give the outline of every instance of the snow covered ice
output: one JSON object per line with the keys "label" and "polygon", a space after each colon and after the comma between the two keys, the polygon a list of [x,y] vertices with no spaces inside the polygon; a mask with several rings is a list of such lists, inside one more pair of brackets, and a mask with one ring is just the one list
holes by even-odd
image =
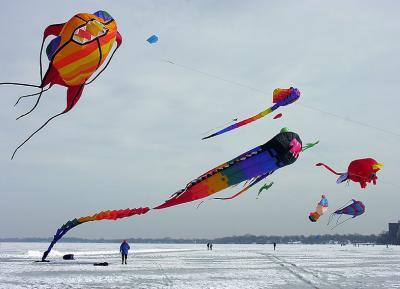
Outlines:
{"label": "snow covered ice", "polygon": [[[78,288],[116,288],[241,288],[360,288],[400,288],[400,246],[365,246],[355,247],[351,245],[284,245],[278,244],[276,252],[271,244],[261,245],[228,245],[214,244],[213,251],[207,251],[205,244],[130,244],[134,251],[128,257],[128,265],[120,265],[119,244],[105,243],[62,243],[58,244],[49,256],[50,263],[35,263],[41,256],[47,245],[43,243],[0,243],[0,289],[43,288],[53,289]],[[68,253],[75,254],[76,261],[62,261],[62,256]],[[97,267],[92,265],[96,262],[109,262],[109,267]]]}

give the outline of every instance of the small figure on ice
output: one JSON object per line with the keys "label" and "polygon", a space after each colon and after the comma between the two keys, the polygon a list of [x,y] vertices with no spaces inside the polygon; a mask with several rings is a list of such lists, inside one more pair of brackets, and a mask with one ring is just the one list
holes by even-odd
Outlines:
{"label": "small figure on ice", "polygon": [[128,244],[127,240],[123,240],[123,241],[120,246],[120,250],[122,257],[122,264],[128,265],[127,264],[127,260],[128,252],[130,248],[129,244]]}

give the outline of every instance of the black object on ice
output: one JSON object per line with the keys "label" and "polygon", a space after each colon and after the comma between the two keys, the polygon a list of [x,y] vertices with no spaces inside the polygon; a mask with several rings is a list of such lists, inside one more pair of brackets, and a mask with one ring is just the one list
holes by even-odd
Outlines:
{"label": "black object on ice", "polygon": [[63,259],[66,260],[74,260],[74,254],[67,254],[63,256]]}
{"label": "black object on ice", "polygon": [[108,262],[103,262],[99,263],[95,263],[92,265],[97,266],[108,266]]}

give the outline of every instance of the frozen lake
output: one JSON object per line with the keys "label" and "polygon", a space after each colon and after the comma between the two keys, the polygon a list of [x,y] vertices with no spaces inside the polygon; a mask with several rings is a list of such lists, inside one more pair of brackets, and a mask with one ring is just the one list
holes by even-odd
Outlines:
{"label": "frozen lake", "polygon": [[[131,244],[134,253],[128,256],[128,265],[120,265],[119,244],[91,244],[59,243],[48,258],[52,263],[35,263],[48,245],[43,243],[0,243],[0,289],[27,288],[46,288],[50,289],[81,288],[89,289],[98,288],[116,289],[127,288],[224,288],[341,288],[400,288],[400,247],[370,246],[355,247],[351,245],[278,245],[274,252],[272,245],[214,245],[213,251],[207,251],[205,244]],[[70,261],[62,261],[62,254],[74,253],[76,260]],[[108,262],[110,266],[104,267],[92,266],[96,262]]]}

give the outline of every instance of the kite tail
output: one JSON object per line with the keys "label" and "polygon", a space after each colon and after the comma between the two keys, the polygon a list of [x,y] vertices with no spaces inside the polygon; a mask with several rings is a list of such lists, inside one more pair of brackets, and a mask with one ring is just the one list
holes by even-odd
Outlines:
{"label": "kite tail", "polygon": [[[23,114],[18,117],[17,117],[16,121],[17,120],[31,113],[37,106],[38,105],[42,95],[45,90],[42,87],[41,90],[38,94],[38,97],[34,106],[27,112]],[[19,99],[17,102],[18,103]],[[36,93],[35,95],[37,95]],[[31,96],[30,94],[29,96]]]}
{"label": "kite tail", "polygon": [[15,149],[12,155],[11,160],[13,159],[17,151],[27,142],[38,132],[44,127],[53,119],[65,113],[66,112],[62,112],[58,114],[57,114],[50,118],[41,126],[35,131],[26,139]]}
{"label": "kite tail", "polygon": [[246,125],[259,119],[269,114],[275,110],[275,106],[268,108],[265,110],[251,117],[241,121],[233,124],[208,136],[202,138],[202,140],[208,139],[213,137],[230,131],[240,127]]}
{"label": "kite tail", "polygon": [[8,85],[23,86],[32,87],[39,88],[43,88],[39,85],[29,84],[24,83],[8,82],[1,82],[0,85]]}
{"label": "kite tail", "polygon": [[322,163],[317,163],[316,166],[323,166],[334,174],[342,176],[340,175],[343,175],[343,173],[339,173],[333,170],[333,169],[326,165]]}
{"label": "kite tail", "polygon": [[14,107],[18,104],[21,99],[24,98],[34,96],[39,95],[46,91],[50,89],[52,87],[49,87],[45,89],[44,90],[37,93],[25,95],[19,97],[17,101],[14,105]]}
{"label": "kite tail", "polygon": [[[67,99],[67,105],[66,109],[62,112],[55,115],[50,118],[35,131],[24,141],[15,149],[12,155],[11,160],[13,159],[17,151],[27,142],[38,132],[43,128],[53,119],[59,116],[64,114],[70,110],[72,109],[72,108],[79,98],[82,92],[84,85],[82,85],[78,87],[73,91],[76,91],[76,93],[72,98],[72,94],[68,94]],[[37,104],[39,100],[40,99],[38,99]],[[71,89],[70,87],[69,90]]]}
{"label": "kite tail", "polygon": [[140,207],[138,208],[130,209],[126,209],[107,211],[102,211],[93,215],[71,220],[61,226],[56,232],[47,250],[43,253],[42,260],[44,262],[55,244],[70,230],[79,225],[88,222],[92,221],[105,220],[115,220],[123,218],[130,217],[134,215],[140,215],[145,214],[151,209],[147,207]]}

